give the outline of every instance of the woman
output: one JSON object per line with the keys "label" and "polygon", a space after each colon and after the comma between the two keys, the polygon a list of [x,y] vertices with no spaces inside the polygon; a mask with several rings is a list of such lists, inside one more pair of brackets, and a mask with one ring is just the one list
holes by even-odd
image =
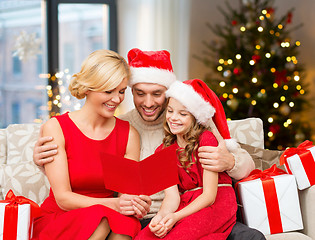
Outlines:
{"label": "woman", "polygon": [[96,50],[83,62],[80,73],[74,74],[69,86],[70,93],[79,99],[87,98],[82,109],[55,117],[47,121],[43,127],[43,136],[53,136],[54,144],[58,145],[58,152],[53,162],[45,164],[45,171],[51,186],[50,194],[41,207],[43,215],[34,222],[34,239],[103,239],[107,237],[111,240],[118,239],[132,239],[140,230],[140,223],[135,217],[122,215],[119,208],[123,197],[114,198],[114,192],[106,189],[104,183],[100,155],[102,151],[114,155],[118,155],[135,160],[139,160],[140,152],[140,145],[139,136],[135,129],[127,122],[117,119],[114,115],[115,110],[124,99],[130,73],[128,65],[121,56],[111,50]]}

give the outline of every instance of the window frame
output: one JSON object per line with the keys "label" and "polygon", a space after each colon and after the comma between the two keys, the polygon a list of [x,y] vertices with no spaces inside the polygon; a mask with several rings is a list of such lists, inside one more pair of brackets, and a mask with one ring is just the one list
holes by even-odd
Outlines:
{"label": "window frame", "polygon": [[[58,10],[58,4],[104,4],[108,5],[109,9],[109,30],[110,34],[109,43],[109,49],[117,52],[118,47],[117,20],[117,7],[116,0],[46,0],[46,16],[47,56],[47,64],[48,76],[50,76],[48,79],[48,85],[51,86],[52,91],[53,95],[48,97],[48,102],[53,102],[54,96],[59,95],[59,87],[57,81],[55,81],[55,75],[59,68],[59,43]],[[60,113],[60,108],[52,103],[50,108],[49,109],[49,117],[56,115]]]}

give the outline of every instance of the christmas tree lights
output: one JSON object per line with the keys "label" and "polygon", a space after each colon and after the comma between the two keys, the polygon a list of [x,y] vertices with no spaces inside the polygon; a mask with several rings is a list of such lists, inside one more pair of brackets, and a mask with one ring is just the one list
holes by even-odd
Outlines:
{"label": "christmas tree lights", "polygon": [[305,76],[303,67],[298,60],[298,48],[302,42],[292,40],[289,34],[295,28],[291,26],[293,14],[293,8],[278,20],[274,6],[274,0],[242,0],[240,10],[235,10],[226,2],[227,11],[220,9],[224,16],[227,23],[213,26],[208,24],[209,28],[218,36],[219,41],[210,43],[204,42],[208,50],[203,57],[200,57],[206,65],[210,67],[214,73],[206,76],[205,81],[219,96],[224,106],[228,119],[240,119],[250,117],[259,117],[264,121],[265,146],[270,149],[277,149],[281,150],[287,147],[297,146],[302,141],[310,138],[311,131],[309,125],[301,120],[300,113],[306,106],[305,96],[307,92],[307,87],[303,81]]}

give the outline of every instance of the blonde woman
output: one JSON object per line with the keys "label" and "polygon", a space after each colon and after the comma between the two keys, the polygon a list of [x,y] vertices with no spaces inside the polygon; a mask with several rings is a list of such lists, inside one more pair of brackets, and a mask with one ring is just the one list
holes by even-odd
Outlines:
{"label": "blonde woman", "polygon": [[58,152],[53,162],[45,164],[45,171],[51,186],[50,195],[41,206],[42,216],[34,222],[34,239],[80,239],[84,240],[89,239],[132,239],[140,229],[140,224],[137,218],[120,214],[122,197],[114,198],[114,192],[106,189],[104,185],[100,153],[104,152],[138,160],[140,155],[140,147],[139,136],[136,130],[127,122],[114,117],[115,110],[124,99],[126,89],[130,74],[128,64],[121,56],[111,50],[97,50],[89,55],[82,65],[80,72],[73,75],[69,88],[71,94],[79,99],[86,98],[85,104],[80,110],[64,114],[50,119],[43,125],[43,136],[53,136],[53,143],[58,145]]}

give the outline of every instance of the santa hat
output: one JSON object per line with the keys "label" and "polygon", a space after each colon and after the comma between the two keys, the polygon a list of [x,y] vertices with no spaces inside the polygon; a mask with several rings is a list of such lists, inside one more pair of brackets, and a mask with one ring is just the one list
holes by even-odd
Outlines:
{"label": "santa hat", "polygon": [[226,116],[221,102],[215,93],[201,80],[197,79],[189,80],[183,82],[177,81],[172,84],[166,92],[166,96],[174,98],[187,108],[188,111],[196,118],[197,122],[207,127],[216,128],[218,132],[222,137],[225,140],[227,148],[232,152],[236,150],[239,146],[235,140],[231,138],[229,130],[227,123]]}
{"label": "santa hat", "polygon": [[138,83],[153,83],[161,85],[167,88],[177,79],[173,71],[173,70],[170,58],[170,54],[167,50],[157,51],[143,51],[139,49],[135,48],[128,51],[128,62],[130,67],[131,73],[131,77],[129,83],[130,87]]}

